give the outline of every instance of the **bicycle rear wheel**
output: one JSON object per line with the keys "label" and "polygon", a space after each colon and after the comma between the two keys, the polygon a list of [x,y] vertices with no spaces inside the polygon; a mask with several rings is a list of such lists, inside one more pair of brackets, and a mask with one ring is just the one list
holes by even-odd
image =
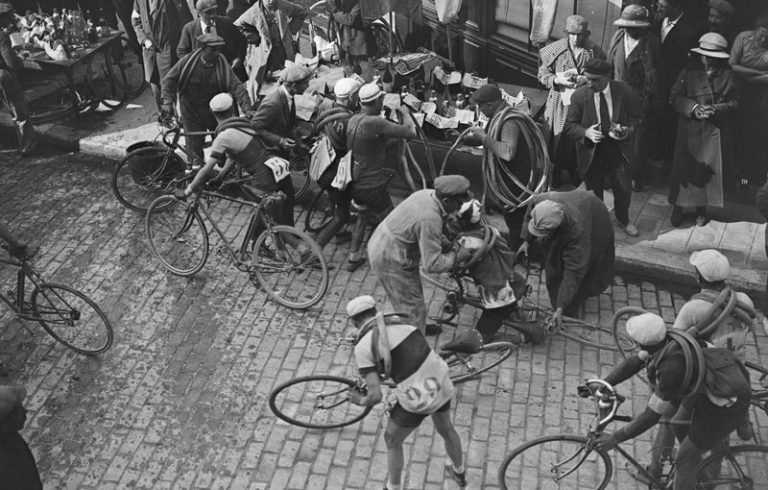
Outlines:
{"label": "bicycle rear wheel", "polygon": [[291,173],[291,177],[294,190],[294,198],[297,200],[305,194],[311,183],[308,171],[309,167],[309,155],[308,155],[297,158],[292,158],[289,163]]}
{"label": "bicycle rear wheel", "polygon": [[108,108],[113,109],[121,107],[125,102],[128,95],[126,74],[123,67],[110,52],[105,52],[104,58],[100,58],[94,57],[88,65],[86,72],[86,78],[92,92],[101,103]]}
{"label": "bicycle rear wheel", "polygon": [[462,383],[471,379],[477,378],[482,374],[499,365],[511,355],[516,345],[509,342],[494,342],[483,345],[477,353],[472,354],[450,353],[449,355],[441,354],[446,360],[449,366],[450,373],[450,377],[454,384]]}
{"label": "bicycle rear wheel", "polygon": [[133,150],[117,163],[113,172],[111,181],[112,189],[119,202],[130,209],[141,213],[145,213],[153,201],[166,192],[173,179],[183,179],[186,166],[179,156],[174,153],[171,149],[158,146],[150,146]]}
{"label": "bicycle rear wheel", "polygon": [[33,314],[44,329],[56,340],[71,349],[81,354],[94,355],[104,352],[110,348],[113,342],[113,332],[112,327],[108,319],[95,302],[81,292],[65,285],[52,283],[43,283],[33,290],[30,297]]}
{"label": "bicycle rear wheel", "polygon": [[697,468],[695,489],[735,489],[764,490],[768,489],[768,447],[755,445],[742,445],[732,447],[712,455],[705,459]]}
{"label": "bicycle rear wheel", "polygon": [[309,235],[291,226],[278,225],[264,231],[258,238],[254,246],[253,255],[254,273],[267,294],[277,302],[290,308],[305,309],[317,304],[325,293],[329,282],[328,268],[321,249]]}
{"label": "bicycle rear wheel", "polygon": [[333,208],[326,189],[321,189],[314,198],[306,210],[305,221],[305,229],[310,232],[318,232],[328,225],[333,218]]}
{"label": "bicycle rear wheel", "polygon": [[201,217],[195,208],[171,195],[167,195],[156,199],[150,206],[145,217],[145,228],[152,252],[158,258],[165,268],[174,274],[187,277],[195,274],[203,268],[208,257],[209,251],[209,244],[207,232]]}
{"label": "bicycle rear wheel", "polygon": [[612,461],[607,455],[587,448],[587,437],[563,434],[537,438],[518,447],[503,461],[498,474],[499,485],[503,490],[536,488],[541,490],[558,489],[584,490],[589,489],[599,490],[605,488],[609,482],[612,474]]}
{"label": "bicycle rear wheel", "polygon": [[273,390],[269,398],[269,405],[272,412],[279,418],[291,424],[303,427],[325,429],[342,427],[352,424],[361,420],[370,412],[372,407],[365,407],[351,403],[348,394],[349,390],[357,386],[353,380],[337,376],[313,375],[294,379],[280,385]]}

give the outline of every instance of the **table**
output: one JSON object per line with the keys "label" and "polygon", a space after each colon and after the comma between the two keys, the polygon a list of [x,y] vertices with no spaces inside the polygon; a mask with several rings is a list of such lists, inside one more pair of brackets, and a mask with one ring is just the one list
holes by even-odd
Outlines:
{"label": "table", "polygon": [[121,39],[123,33],[118,31],[110,34],[99,39],[99,41],[91,44],[85,49],[76,51],[78,57],[62,61],[58,61],[47,58],[44,52],[38,52],[24,60],[24,68],[40,70],[47,73],[63,73],[66,77],[73,108],[75,115],[79,115],[79,99],[75,85],[74,78],[74,73],[77,68],[82,67],[87,67],[90,62],[101,52],[104,56],[107,64],[112,65],[107,54],[109,48],[120,43]]}

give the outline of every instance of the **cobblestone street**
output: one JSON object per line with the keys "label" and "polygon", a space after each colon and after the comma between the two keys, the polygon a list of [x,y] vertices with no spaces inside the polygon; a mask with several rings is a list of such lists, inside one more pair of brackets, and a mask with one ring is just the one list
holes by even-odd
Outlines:
{"label": "cobblestone street", "polygon": [[[145,237],[143,217],[122,207],[110,191],[111,163],[79,154],[47,155],[30,161],[0,154],[0,219],[21,237],[42,247],[35,264],[47,280],[66,283],[87,293],[102,307],[116,329],[113,348],[96,359],[78,355],[52,340],[36,323],[20,324],[6,308],[0,310],[0,357],[9,367],[12,381],[27,386],[28,421],[23,433],[34,453],[46,488],[239,489],[381,489],[386,479],[385,414],[382,404],[360,423],[336,430],[307,430],[278,421],[266,404],[270,392],[278,383],[309,373],[355,375],[351,348],[338,342],[352,331],[343,309],[348,300],[363,292],[382,299],[383,292],[366,266],[351,274],[341,268],[348,246],[325,249],[333,268],[329,290],[319,305],[305,311],[290,310],[271,301],[224,257],[212,252],[204,269],[190,280],[167,273],[151,254]],[[621,357],[618,353],[599,351],[557,336],[539,346],[524,345],[499,368],[458,387],[452,415],[466,450],[469,488],[498,489],[497,471],[504,456],[521,443],[544,434],[585,433],[593,415],[591,403],[576,397],[576,388],[585,378],[607,373]],[[614,310],[630,304],[661,314],[671,324],[684,296],[649,282],[633,282],[617,277],[610,290],[587,303],[587,320],[608,325]],[[428,419],[406,442],[406,466],[403,489],[457,489],[453,481],[444,481],[445,448]],[[637,379],[620,386],[627,399],[621,414],[640,414],[647,400],[648,388]],[[749,358],[768,366],[768,340],[762,332],[749,339]],[[636,488],[620,456],[615,456],[612,488]],[[651,432],[623,445],[642,462],[648,459]],[[424,285],[432,315],[438,312],[444,295]],[[756,416],[760,441],[768,444],[768,416]],[[478,312],[463,308],[459,331],[473,325]],[[2,267],[0,285],[3,290],[14,288],[15,274]],[[233,220],[234,208],[221,211],[233,234],[244,220]],[[435,341],[436,345],[447,343],[457,331],[448,327]],[[538,276],[531,278],[535,296],[547,300]]]}

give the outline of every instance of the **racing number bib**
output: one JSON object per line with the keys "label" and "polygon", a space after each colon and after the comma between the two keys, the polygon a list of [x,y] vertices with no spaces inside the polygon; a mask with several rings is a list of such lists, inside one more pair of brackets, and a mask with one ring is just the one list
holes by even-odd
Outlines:
{"label": "racing number bib", "polygon": [[271,157],[264,162],[265,165],[270,168],[274,176],[275,182],[279,182],[285,178],[290,175],[289,161],[279,157]]}
{"label": "racing number bib", "polygon": [[427,377],[420,381],[409,386],[404,393],[408,401],[406,409],[410,411],[420,411],[432,404],[440,392],[441,386],[438,380],[434,377]]}

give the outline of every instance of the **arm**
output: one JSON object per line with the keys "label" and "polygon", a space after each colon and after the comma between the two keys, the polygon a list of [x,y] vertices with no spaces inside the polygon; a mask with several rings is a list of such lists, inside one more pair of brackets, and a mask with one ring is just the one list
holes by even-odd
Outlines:
{"label": "arm", "polygon": [[373,129],[377,132],[378,135],[390,138],[398,138],[413,139],[417,137],[417,133],[415,123],[410,115],[405,113],[408,109],[402,105],[398,110],[403,120],[402,125],[398,124],[379,118]]}
{"label": "arm", "polygon": [[10,39],[7,35],[2,37],[2,42],[0,42],[0,56],[3,60],[5,64],[11,72],[16,73],[21,70],[21,62],[17,56],[11,45]]}
{"label": "arm", "polygon": [[687,97],[687,76],[688,70],[684,69],[679,75],[677,80],[672,86],[670,92],[670,98],[669,102],[672,108],[681,115],[688,118],[694,118],[693,111],[699,105],[693,100]]}
{"label": "arm", "polygon": [[263,99],[263,100],[253,116],[252,121],[253,127],[259,131],[259,135],[266,144],[273,147],[277,147],[280,143],[281,137],[269,130],[272,121],[272,114],[279,110],[272,97],[268,96]]}
{"label": "arm", "polygon": [[653,409],[649,405],[642,414],[636,417],[629,423],[614,433],[613,436],[617,443],[620,443],[626,440],[634,438],[656,425],[660,419],[662,414],[657,412]]}
{"label": "arm", "polygon": [[173,105],[175,102],[177,93],[177,89],[181,70],[185,63],[187,58],[182,58],[176,63],[161,81],[161,96],[163,105]]}
{"label": "arm", "polygon": [[333,17],[335,21],[339,24],[350,26],[353,26],[358,19],[360,18],[361,14],[361,9],[359,4],[357,4],[348,12],[343,12],[337,9],[333,11]]}
{"label": "arm", "polygon": [[572,301],[577,291],[582,285],[581,283],[586,273],[588,266],[588,245],[590,244],[580,240],[571,240],[563,254],[563,277],[558,291],[556,308],[565,309]]}
{"label": "arm", "polygon": [[308,9],[300,5],[284,0],[278,0],[278,8],[284,12],[289,19],[288,27],[291,33],[295,35],[300,31],[309,13]]}
{"label": "arm", "polygon": [[224,161],[225,157],[223,154],[214,154],[212,149],[211,155],[206,160],[205,166],[199,170],[192,182],[187,187],[184,192],[186,195],[190,195],[198,190],[207,182],[212,178],[215,172],[214,167]]}
{"label": "arm", "polygon": [[248,113],[252,112],[252,104],[249,96],[244,86],[230,68],[231,73],[230,76],[230,82],[229,91],[233,96],[244,113]]}
{"label": "arm", "polygon": [[442,253],[442,220],[435,217],[431,217],[422,221],[418,224],[419,230],[418,240],[421,258],[425,271],[429,273],[437,273],[449,271],[456,264],[456,255],[454,252]]}
{"label": "arm", "polygon": [[365,378],[367,392],[365,396],[355,391],[350,391],[350,398],[352,402],[358,405],[369,407],[371,407],[379,403],[383,398],[380,386],[380,382],[378,373],[374,371],[366,373]]}
{"label": "arm", "polygon": [[552,67],[554,60],[553,58],[552,63],[545,63],[543,60],[538,69],[537,77],[540,82],[545,88],[550,89],[555,88],[555,82],[556,76],[555,72]]}
{"label": "arm", "polygon": [[727,114],[733,111],[738,107],[740,98],[740,91],[733,72],[726,72],[727,79],[723,93],[718,101],[712,106],[714,107],[716,116]]}
{"label": "arm", "polygon": [[489,135],[486,135],[483,140],[483,146],[491,151],[502,160],[509,161],[513,159],[516,154],[520,137],[520,129],[517,123],[513,121],[508,121],[502,128],[501,140],[497,141]]}
{"label": "arm", "polygon": [[183,27],[180,38],[178,46],[176,51],[178,58],[182,58],[184,56],[188,54],[192,51],[192,43],[191,26],[188,24]]}
{"label": "arm", "polygon": [[747,31],[739,34],[734,41],[730,57],[729,62],[734,72],[738,75],[746,78],[763,75],[768,72],[755,69],[742,64],[744,39],[747,37],[749,31]]}
{"label": "arm", "polygon": [[585,101],[584,97],[579,92],[578,97],[573,97],[571,105],[568,107],[568,111],[564,125],[564,132],[572,139],[580,143],[584,143],[586,129],[580,125],[582,119]]}
{"label": "arm", "polygon": [[141,46],[146,48],[146,41],[148,40],[152,42],[148,34],[144,30],[142,24],[140,12],[139,0],[135,0],[131,17],[133,27],[137,35],[138,41]]}

